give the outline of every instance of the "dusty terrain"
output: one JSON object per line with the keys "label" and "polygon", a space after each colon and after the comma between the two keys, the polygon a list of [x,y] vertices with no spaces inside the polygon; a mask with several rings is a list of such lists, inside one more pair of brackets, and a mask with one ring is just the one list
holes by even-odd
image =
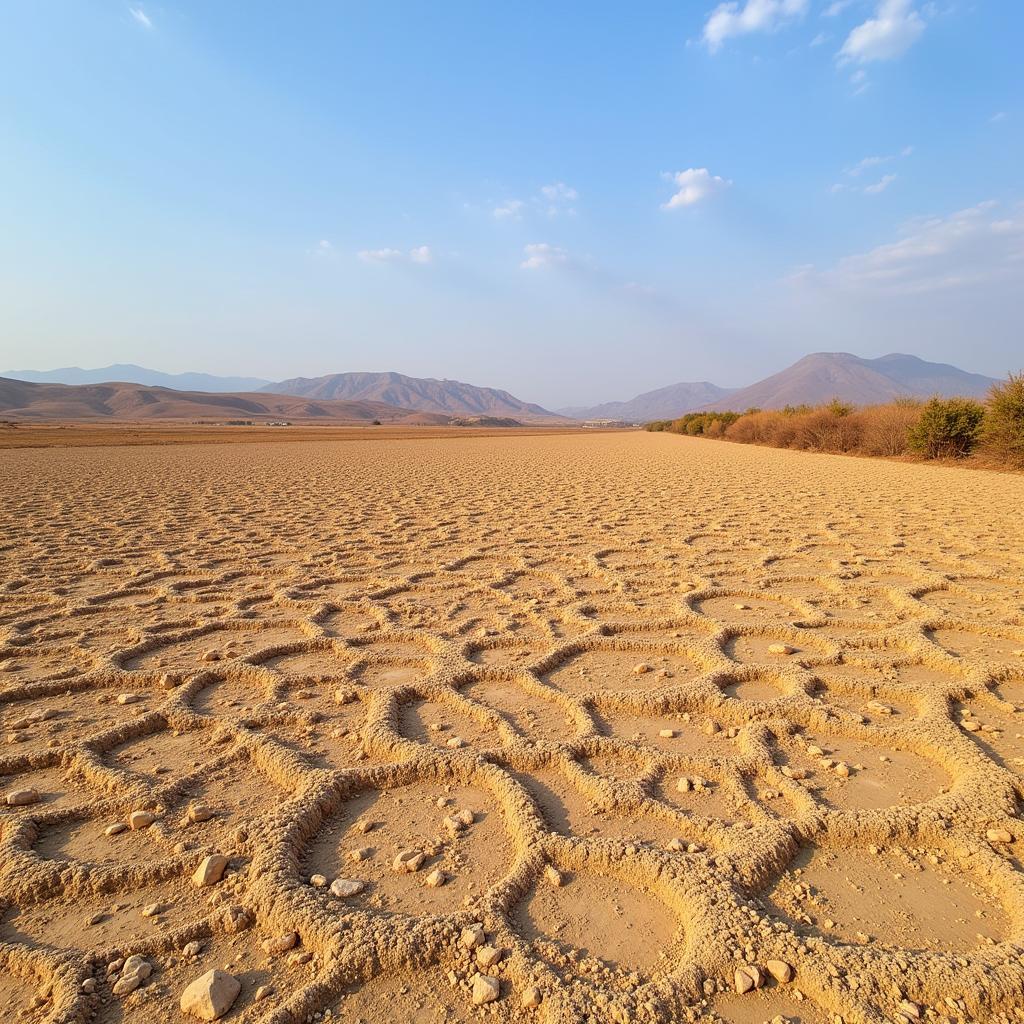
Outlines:
{"label": "dusty terrain", "polygon": [[10,1021],[182,1022],[182,991],[214,967],[239,981],[227,1021],[707,1021],[721,1024],[1024,1020],[1024,822],[1024,479],[1016,476],[750,448],[655,433],[34,448],[0,451],[0,1003]]}

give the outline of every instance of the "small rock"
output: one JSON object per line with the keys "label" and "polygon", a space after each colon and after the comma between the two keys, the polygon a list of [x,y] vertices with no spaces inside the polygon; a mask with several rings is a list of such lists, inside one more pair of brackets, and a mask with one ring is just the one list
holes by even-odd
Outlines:
{"label": "small rock", "polygon": [[447,876],[440,868],[435,868],[425,879],[425,883],[428,887],[437,888],[445,885],[448,880]]}
{"label": "small rock", "polygon": [[635,675],[640,675],[648,673],[653,669],[649,664],[641,662],[637,664],[633,667],[632,672]]}
{"label": "small rock", "polygon": [[194,823],[198,823],[207,821],[214,817],[215,811],[205,804],[198,803],[194,803],[189,806],[187,814],[188,820]]}
{"label": "small rock", "polygon": [[271,985],[264,984],[259,986],[255,991],[254,996],[254,1001],[258,1002],[270,996],[274,990]]}
{"label": "small rock", "polygon": [[321,874],[313,874],[309,880],[311,885],[320,888],[327,885],[327,878]]}
{"label": "small rock", "polygon": [[213,854],[204,858],[197,868],[192,876],[193,884],[197,887],[207,887],[218,883],[222,878],[229,862],[228,858],[221,854]]}
{"label": "small rock", "polygon": [[776,643],[770,645],[768,648],[768,653],[778,656],[786,656],[795,653],[795,648],[788,644],[784,643]]}
{"label": "small rock", "polygon": [[425,859],[425,854],[421,851],[409,848],[401,851],[393,860],[392,867],[393,871],[400,873],[411,873],[417,871],[422,865]]}
{"label": "small rock", "polygon": [[202,945],[198,940],[193,940],[186,944],[182,949],[182,955],[187,958],[197,957],[202,952]]}
{"label": "small rock", "polygon": [[542,994],[539,988],[535,986],[530,986],[523,991],[521,998],[521,1005],[525,1008],[535,1008],[539,1006],[542,1000]]}
{"label": "small rock", "polygon": [[734,975],[734,983],[735,991],[739,994],[744,994],[754,989],[755,986],[754,979],[745,967],[740,967],[735,970]]}
{"label": "small rock", "polygon": [[161,913],[163,908],[161,904],[157,903],[152,903],[143,908],[141,912],[142,916],[147,917],[153,917],[157,916]]}
{"label": "small rock", "polygon": [[333,895],[339,898],[346,898],[354,896],[362,892],[365,888],[365,883],[361,880],[341,878],[337,878],[331,883],[330,890]]}
{"label": "small rock", "polygon": [[241,983],[232,975],[217,968],[208,972],[188,985],[182,994],[180,1001],[181,1012],[203,1020],[209,1021],[218,1019],[228,1012],[235,1001],[241,989]]}
{"label": "small rock", "polygon": [[485,935],[482,924],[475,923],[462,929],[460,937],[460,941],[463,946],[468,949],[473,949],[481,945],[485,942]]}
{"label": "small rock", "polygon": [[122,693],[116,698],[117,704],[124,705],[135,703],[138,698],[136,694],[132,693]]}
{"label": "small rock", "polygon": [[986,837],[989,843],[996,844],[1008,844],[1014,841],[1013,835],[1007,829],[989,829],[986,833]]}
{"label": "small rock", "polygon": [[110,825],[105,828],[104,833],[106,836],[111,837],[115,836],[127,831],[128,827],[126,824],[119,822]]}
{"label": "small rock", "polygon": [[[119,996],[129,994],[139,987],[141,983],[141,979],[137,975],[132,975],[127,977],[121,978],[113,985],[112,990],[114,994]],[[214,1018],[205,1018],[208,1019],[216,1019]]]}
{"label": "small rock", "polygon": [[661,729],[659,732],[659,738],[674,738],[676,734],[675,729]]}
{"label": "small rock", "polygon": [[790,982],[794,975],[794,971],[791,965],[781,960],[768,960],[765,966],[769,974],[780,984],[786,984]]}
{"label": "small rock", "polygon": [[563,877],[560,871],[553,865],[549,863],[544,870],[544,878],[551,886],[560,887],[563,883]]}
{"label": "small rock", "polygon": [[133,830],[140,830],[149,827],[155,820],[155,815],[149,811],[139,810],[131,813],[128,818],[128,825]]}
{"label": "small rock", "polygon": [[473,977],[472,992],[472,1000],[475,1005],[483,1005],[497,1000],[500,995],[500,984],[499,979],[478,973]]}

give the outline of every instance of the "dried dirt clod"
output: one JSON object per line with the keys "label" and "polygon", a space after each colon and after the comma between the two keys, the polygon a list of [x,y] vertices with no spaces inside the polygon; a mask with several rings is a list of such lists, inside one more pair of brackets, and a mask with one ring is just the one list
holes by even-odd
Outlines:
{"label": "dried dirt clod", "polygon": [[118,835],[128,830],[128,826],[123,823],[119,822],[107,826],[104,830],[104,835],[110,837]]}
{"label": "dried dirt clod", "polygon": [[155,815],[151,812],[143,810],[138,810],[130,813],[128,819],[128,826],[133,830],[139,830],[147,828],[155,821]]}
{"label": "dried dirt clod", "polygon": [[346,859],[354,864],[369,859],[373,852],[371,848],[360,848],[358,849],[350,850],[346,855]]}
{"label": "dried dirt clod", "polygon": [[788,984],[794,977],[794,970],[791,965],[784,961],[772,959],[767,961],[765,966],[769,974],[780,984]]}
{"label": "dried dirt clod", "polygon": [[989,843],[999,845],[1014,843],[1014,837],[1008,830],[999,828],[989,829],[986,833],[986,838]]}
{"label": "dried dirt clod", "polygon": [[669,738],[667,739],[675,738],[676,732],[674,729],[667,728],[659,730],[659,737],[662,738]]}
{"label": "dried dirt clod", "polygon": [[445,744],[446,747],[452,749],[460,749],[466,746],[466,742],[461,736],[453,736],[448,739]]}
{"label": "dried dirt clod", "polygon": [[422,865],[425,859],[425,855],[422,851],[412,848],[401,850],[392,863],[392,870],[398,873],[409,873],[416,872]]}
{"label": "dried dirt clod", "polygon": [[499,979],[478,973],[473,977],[472,988],[472,1000],[475,1005],[483,1005],[497,1000],[500,996],[500,984]]}
{"label": "dried dirt clod", "polygon": [[438,888],[446,884],[448,877],[441,869],[436,868],[425,877],[425,884],[431,888]]}
{"label": "dried dirt clod", "polygon": [[635,675],[641,675],[646,674],[652,671],[652,666],[644,662],[636,664],[631,671]]}
{"label": "dried dirt clod", "polygon": [[214,885],[221,880],[228,865],[229,861],[227,857],[221,854],[214,854],[205,857],[196,869],[192,876],[193,885],[200,888]]}
{"label": "dried dirt clod", "polygon": [[523,991],[520,1002],[523,1008],[536,1008],[542,1003],[542,994],[540,989],[535,986],[530,986]]}
{"label": "dried dirt clod", "polygon": [[365,888],[365,883],[361,880],[355,879],[337,878],[330,884],[330,890],[333,895],[339,898],[347,898],[360,894]]}
{"label": "dried dirt clod", "polygon": [[769,645],[768,650],[769,653],[776,656],[787,656],[796,652],[796,648],[789,644],[785,643],[776,643]]}
{"label": "dried dirt clod", "polygon": [[464,927],[460,935],[460,941],[463,947],[470,949],[476,948],[485,942],[485,934],[482,924],[478,923]]}
{"label": "dried dirt clod", "polygon": [[271,937],[263,941],[262,946],[263,951],[269,955],[275,955],[284,953],[294,948],[300,939],[298,935],[294,930],[277,936]]}
{"label": "dried dirt clod", "polygon": [[13,790],[7,793],[5,802],[9,806],[25,806],[38,803],[40,799],[40,794],[35,788],[25,788],[23,789]]}
{"label": "dried dirt clod", "polygon": [[207,1021],[215,1020],[225,1015],[233,1005],[241,989],[241,983],[232,975],[219,969],[213,969],[189,984],[183,992],[180,999],[180,1006],[182,1013]]}
{"label": "dried dirt clod", "polygon": [[477,948],[476,953],[476,960],[478,965],[483,969],[488,969],[498,962],[502,956],[501,950],[489,944],[486,944]]}
{"label": "dried dirt clod", "polygon": [[909,1000],[903,1000],[899,1006],[899,1011],[903,1016],[912,1020],[920,1020],[922,1016],[922,1011],[920,1006],[916,1003]]}
{"label": "dried dirt clod", "polygon": [[309,880],[310,884],[314,887],[321,888],[327,885],[328,880],[323,874],[313,874]]}
{"label": "dried dirt clod", "polygon": [[560,887],[563,883],[563,875],[554,865],[550,863],[545,866],[544,873],[544,878],[547,883],[556,887]]}
{"label": "dried dirt clod", "polygon": [[255,991],[253,996],[254,1002],[259,1002],[273,994],[274,990],[273,986],[266,984],[259,986]]}

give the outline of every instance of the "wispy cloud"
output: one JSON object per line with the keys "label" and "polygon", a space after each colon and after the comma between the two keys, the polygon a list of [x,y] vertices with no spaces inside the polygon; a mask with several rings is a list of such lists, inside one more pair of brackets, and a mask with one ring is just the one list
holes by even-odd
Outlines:
{"label": "wispy cloud", "polygon": [[837,56],[839,64],[854,63],[861,64],[894,59],[906,52],[925,30],[925,22],[913,5],[913,0],[880,0],[873,16],[851,30]]}
{"label": "wispy cloud", "polygon": [[150,30],[154,28],[151,20],[141,7],[128,7],[129,13],[136,22],[145,28]]}
{"label": "wispy cloud", "polygon": [[523,253],[524,257],[520,265],[521,269],[536,270],[565,264],[570,260],[567,251],[563,248],[546,243],[532,243],[524,246]]}
{"label": "wispy cloud", "polygon": [[500,220],[507,219],[520,219],[522,210],[525,204],[522,200],[514,199],[509,199],[495,206],[492,213],[495,218]]}
{"label": "wispy cloud", "polygon": [[822,17],[835,17],[842,13],[842,11],[853,4],[857,0],[833,0],[822,12]]}
{"label": "wispy cloud", "polygon": [[899,176],[895,173],[887,173],[875,182],[862,186],[858,180],[867,172],[910,156],[914,151],[913,146],[906,145],[897,153],[867,156],[843,171],[845,177],[852,180],[838,182],[832,185],[830,190],[834,193],[849,192],[876,195],[888,188]]}
{"label": "wispy cloud", "polygon": [[904,226],[896,240],[842,259],[831,269],[820,271],[812,266],[800,268],[791,278],[794,282],[861,292],[869,291],[897,295],[912,295],[1010,280],[1024,282],[1024,206],[1018,205],[1007,214],[1000,211],[999,203],[988,201],[943,217],[932,217],[915,220]]}
{"label": "wispy cloud", "polygon": [[662,204],[662,209],[668,210],[691,206],[701,202],[728,188],[732,183],[721,177],[713,175],[705,168],[692,168],[682,171],[664,174],[665,179],[673,182],[676,191],[666,203]]}
{"label": "wispy cloud", "polygon": [[809,0],[744,0],[732,0],[719,4],[708,16],[701,36],[710,53],[716,53],[728,38],[752,33],[777,31],[782,25],[805,14],[809,5]]}
{"label": "wispy cloud", "polygon": [[360,250],[357,254],[358,258],[364,262],[380,264],[389,263],[406,263],[427,264],[432,262],[433,256],[432,251],[429,246],[423,245],[406,251],[393,248],[387,248]]}
{"label": "wispy cloud", "polygon": [[561,215],[575,215],[576,211],[574,204],[579,198],[579,193],[575,188],[563,182],[556,182],[551,184],[541,186],[529,200],[514,198],[504,200],[493,207],[492,214],[497,220],[520,220],[525,213],[532,209],[549,217],[555,217]]}
{"label": "wispy cloud", "polygon": [[885,174],[878,181],[870,185],[865,186],[863,190],[864,194],[871,195],[877,195],[884,191],[893,182],[897,179],[897,174]]}

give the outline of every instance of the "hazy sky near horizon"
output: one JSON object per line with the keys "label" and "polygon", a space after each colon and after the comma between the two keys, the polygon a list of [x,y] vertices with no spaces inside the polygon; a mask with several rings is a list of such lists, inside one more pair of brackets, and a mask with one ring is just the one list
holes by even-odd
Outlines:
{"label": "hazy sky near horizon", "polygon": [[189,370],[277,379],[349,370],[392,370],[501,387],[548,407],[617,399],[686,379],[745,385],[814,350],[845,350],[869,357],[900,350],[997,376],[1024,367],[1024,91],[1020,61],[1024,6],[1014,0],[764,0],[564,4],[400,3],[9,0],[0,13],[0,369],[132,362],[173,373]]}

